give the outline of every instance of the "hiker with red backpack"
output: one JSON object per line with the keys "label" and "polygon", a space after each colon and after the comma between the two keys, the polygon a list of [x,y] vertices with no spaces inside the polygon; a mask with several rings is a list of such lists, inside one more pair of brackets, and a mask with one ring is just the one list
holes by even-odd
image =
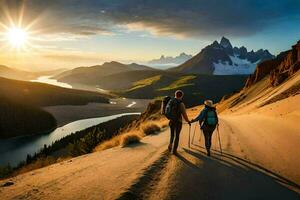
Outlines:
{"label": "hiker with red backpack", "polygon": [[204,103],[205,107],[195,119],[191,120],[191,123],[198,121],[199,121],[200,127],[203,132],[205,139],[205,146],[207,151],[207,155],[210,156],[210,152],[212,135],[215,129],[218,125],[218,117],[215,106],[214,107],[213,101],[209,100],[206,100]]}
{"label": "hiker with red backpack", "polygon": [[[190,125],[190,120],[189,120],[187,115],[185,106],[183,102],[182,101],[184,94],[181,90],[177,90],[175,93],[175,97],[173,98],[169,97],[165,97],[163,100],[162,105],[162,114],[163,114],[169,119],[170,133],[171,131],[170,138],[170,142],[168,146],[168,150],[174,154],[177,154],[177,150],[179,142],[180,133],[182,128],[182,118],[184,118],[186,122]],[[174,146],[173,144],[174,141]]]}

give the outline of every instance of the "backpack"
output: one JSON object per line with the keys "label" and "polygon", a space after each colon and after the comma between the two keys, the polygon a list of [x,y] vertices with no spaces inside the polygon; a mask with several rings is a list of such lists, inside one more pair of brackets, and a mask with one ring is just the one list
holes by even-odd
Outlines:
{"label": "backpack", "polygon": [[204,125],[211,126],[216,126],[218,123],[218,119],[217,114],[215,110],[216,109],[208,109],[206,113],[205,122],[204,120]]}
{"label": "backpack", "polygon": [[171,97],[169,96],[167,96],[163,98],[161,106],[161,114],[164,115],[165,115],[166,107],[168,103],[171,99]]}
{"label": "backpack", "polygon": [[168,102],[165,109],[165,116],[171,121],[175,121],[175,122],[180,120],[181,114],[180,105],[182,102],[182,101],[175,98],[171,98]]}

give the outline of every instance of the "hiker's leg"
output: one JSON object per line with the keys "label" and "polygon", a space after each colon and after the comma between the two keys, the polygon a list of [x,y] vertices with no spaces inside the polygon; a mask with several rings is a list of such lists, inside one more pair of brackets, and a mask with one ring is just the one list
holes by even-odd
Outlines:
{"label": "hiker's leg", "polygon": [[178,147],[180,134],[182,127],[182,123],[180,122],[176,124],[175,134],[176,133],[174,144],[173,152],[176,152]]}
{"label": "hiker's leg", "polygon": [[212,131],[208,131],[207,136],[208,134],[207,138],[208,136],[208,140],[207,149],[210,150],[211,146],[212,141],[211,143],[212,138],[212,134],[213,132]]}
{"label": "hiker's leg", "polygon": [[175,124],[170,121],[169,123],[170,129],[170,142],[168,147],[169,151],[171,151],[173,142],[174,141],[175,129]]}
{"label": "hiker's leg", "polygon": [[207,130],[203,129],[204,136],[205,140],[205,144],[206,150],[209,150],[210,148],[210,143],[209,132]]}

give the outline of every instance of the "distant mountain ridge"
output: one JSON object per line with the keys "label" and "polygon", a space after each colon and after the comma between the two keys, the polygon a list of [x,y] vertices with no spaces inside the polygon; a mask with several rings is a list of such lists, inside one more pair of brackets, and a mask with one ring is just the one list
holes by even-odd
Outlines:
{"label": "distant mountain ridge", "polygon": [[3,65],[0,65],[0,77],[8,78],[9,79],[22,80],[26,80],[26,81],[35,79],[41,76],[48,76],[57,74],[61,73],[67,69],[59,69],[43,71],[39,71],[35,72],[22,70],[21,69],[17,69]]}
{"label": "distant mountain ridge", "polygon": [[31,72],[25,71],[20,70],[8,67],[4,65],[0,65],[0,77],[11,78],[11,79],[24,80],[28,80],[33,79],[37,77],[35,73]]}
{"label": "distant mountain ridge", "polygon": [[[104,85],[111,84],[116,85],[122,88],[121,82],[127,77],[120,77],[117,79],[109,79],[114,75],[135,71],[139,72],[144,71],[156,71],[156,69],[142,65],[134,63],[130,64],[124,64],[117,62],[113,61],[111,62],[107,62],[101,65],[97,65],[89,67],[80,67],[72,69],[73,70],[66,71],[58,75],[53,77],[53,78],[58,80],[69,84],[95,86],[103,87]],[[105,89],[112,89],[110,88],[102,88]]]}
{"label": "distant mountain ridge", "polygon": [[192,55],[189,55],[183,52],[179,55],[174,57],[170,56],[166,56],[162,55],[159,59],[154,59],[149,61],[148,64],[181,64],[185,62],[193,57]]}
{"label": "distant mountain ridge", "polygon": [[267,50],[261,49],[257,51],[248,51],[246,47],[233,47],[229,40],[225,37],[221,37],[220,43],[216,41],[202,49],[201,52],[196,55],[192,58],[177,67],[169,69],[172,71],[187,73],[201,74],[218,75],[224,75],[247,74],[252,74],[254,71],[257,64],[263,61],[268,60],[275,57]]}

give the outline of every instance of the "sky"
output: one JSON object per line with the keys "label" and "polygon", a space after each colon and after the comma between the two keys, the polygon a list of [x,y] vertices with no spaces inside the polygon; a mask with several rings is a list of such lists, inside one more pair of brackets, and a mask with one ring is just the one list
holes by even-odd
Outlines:
{"label": "sky", "polygon": [[[228,37],[234,46],[245,46],[250,50],[267,49],[275,55],[282,51],[287,50],[300,39],[300,0],[172,0],[0,0],[0,64],[27,70],[44,70],[62,68],[70,68],[100,64],[114,60],[126,63],[134,62],[143,63],[154,58],[158,58],[162,55],[175,56],[183,52],[194,55],[200,52],[202,48],[223,36]],[[20,30],[25,31],[26,37],[20,39],[20,33],[17,42],[23,44],[15,45],[18,34],[11,34],[16,27]]]}

